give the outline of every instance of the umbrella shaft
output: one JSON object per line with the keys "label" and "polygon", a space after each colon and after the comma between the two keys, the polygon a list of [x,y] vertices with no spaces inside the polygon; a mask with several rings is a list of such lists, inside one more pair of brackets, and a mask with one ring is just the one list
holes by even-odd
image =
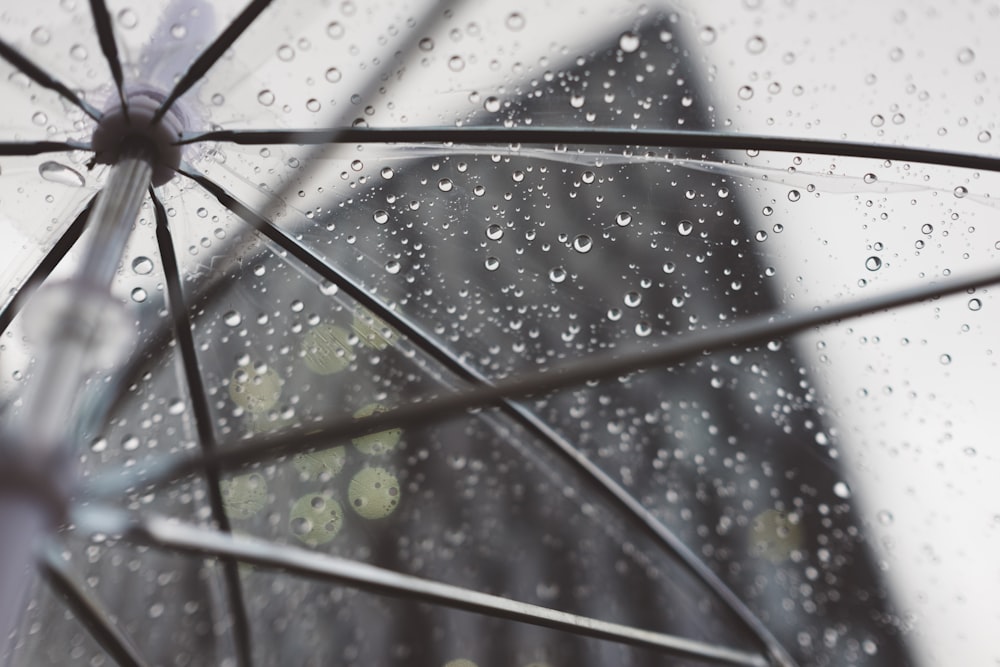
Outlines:
{"label": "umbrella shaft", "polygon": [[43,451],[61,446],[71,435],[77,421],[71,418],[85,378],[107,353],[105,348],[123,339],[121,332],[113,331],[115,322],[111,317],[116,305],[109,291],[152,177],[154,152],[144,141],[125,144],[88,219],[94,234],[72,282],[63,287],[67,293],[46,316],[53,326],[39,342],[35,352],[38,363],[25,396],[23,413],[13,430],[33,447]]}
{"label": "umbrella shaft", "polygon": [[[142,143],[134,142],[124,147],[90,217],[94,235],[73,281],[49,291],[54,297],[39,293],[40,301],[51,308],[40,308],[42,318],[50,322],[35,351],[37,366],[25,395],[23,409],[13,414],[0,439],[0,463],[9,477],[0,481],[0,579],[0,662],[10,648],[8,640],[21,614],[27,581],[26,571],[34,564],[34,548],[47,535],[58,512],[49,502],[53,498],[64,498],[72,484],[73,436],[76,425],[75,410],[85,379],[107,350],[108,339],[116,339],[115,324],[116,304],[109,291],[131,231],[151,181],[154,150]],[[37,484],[17,485],[17,475],[38,473]],[[128,324],[118,319],[119,330]]]}
{"label": "umbrella shaft", "polygon": [[34,579],[29,570],[34,564],[34,554],[33,549],[38,538],[44,535],[48,528],[47,524],[49,520],[46,511],[31,499],[14,496],[0,496],[0,533],[5,537],[0,542],[0,664],[8,664],[13,646],[14,632],[20,619],[28,586]]}
{"label": "umbrella shaft", "polygon": [[154,156],[152,147],[144,142],[134,142],[123,147],[119,159],[113,166],[107,183],[99,196],[95,207],[90,216],[90,223],[94,229],[94,235],[77,277],[91,285],[107,288],[116,273],[127,241],[151,182]]}

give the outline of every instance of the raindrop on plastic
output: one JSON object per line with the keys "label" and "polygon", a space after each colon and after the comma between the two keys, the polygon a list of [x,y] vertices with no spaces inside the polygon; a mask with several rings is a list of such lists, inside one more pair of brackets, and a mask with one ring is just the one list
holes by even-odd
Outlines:
{"label": "raindrop on plastic", "polygon": [[38,170],[41,177],[51,182],[73,187],[81,187],[85,185],[85,180],[83,176],[72,168],[54,161],[46,161],[39,166]]}
{"label": "raindrop on plastic", "polygon": [[622,34],[619,39],[619,46],[622,51],[626,53],[633,53],[639,48],[640,42],[639,36],[633,32],[629,31]]}

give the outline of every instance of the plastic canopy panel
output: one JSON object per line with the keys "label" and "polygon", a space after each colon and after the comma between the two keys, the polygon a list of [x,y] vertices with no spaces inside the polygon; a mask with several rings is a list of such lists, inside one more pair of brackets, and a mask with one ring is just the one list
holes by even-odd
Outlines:
{"label": "plastic canopy panel", "polygon": [[938,665],[1000,662],[1000,647],[987,628],[1000,622],[1000,517],[993,417],[996,258],[996,118],[999,6],[986,3],[604,2],[509,5],[463,2],[41,0],[0,5],[0,281],[2,288],[0,467],[0,663],[19,665],[547,665]]}

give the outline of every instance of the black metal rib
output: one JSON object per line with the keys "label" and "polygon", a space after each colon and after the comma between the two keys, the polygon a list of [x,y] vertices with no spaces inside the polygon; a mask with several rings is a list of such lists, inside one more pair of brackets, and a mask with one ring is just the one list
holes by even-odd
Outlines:
{"label": "black metal rib", "polygon": [[402,406],[361,419],[343,419],[323,425],[304,433],[260,437],[243,441],[240,447],[198,454],[185,458],[164,459],[150,467],[141,482],[150,486],[177,480],[211,466],[230,469],[290,454],[324,447],[334,440],[345,440],[393,428],[412,428],[471,410],[495,406],[504,400],[539,396],[580,385],[588,381],[613,378],[655,367],[667,368],[699,356],[733,348],[757,345],[817,327],[1000,283],[1000,270],[896,291],[868,298],[785,315],[759,315],[728,325],[677,336],[652,349],[612,356],[595,357],[559,370],[525,375],[487,387],[474,388]]}
{"label": "black metal rib", "polygon": [[380,594],[420,601],[568,632],[578,636],[591,637],[655,650],[664,654],[709,661],[713,663],[751,667],[767,667],[767,662],[761,655],[674,636],[594,619],[399,573],[363,563],[245,537],[238,538],[206,529],[153,518],[125,532],[124,537],[143,544],[212,558],[234,558],[261,567],[274,568],[319,580],[342,584]]}
{"label": "black metal rib", "polygon": [[16,48],[0,39],[0,56],[41,86],[57,92],[78,107],[91,118],[99,120],[101,115],[96,109],[80,98],[64,84],[42,69],[22,54]]}
{"label": "black metal rib", "polygon": [[703,150],[754,150],[787,153],[827,155],[903,161],[990,171],[1000,171],[1000,158],[958,152],[869,143],[695,131],[665,130],[633,130],[609,128],[481,127],[451,127],[377,128],[345,127],[340,129],[269,131],[237,130],[219,130],[184,136],[179,143],[185,144],[206,141],[224,141],[243,145],[278,144],[306,145],[332,143],[432,143],[505,145],[516,144],[577,145],[626,147],[631,146]]}
{"label": "black metal rib", "polygon": [[215,63],[270,4],[272,0],[253,0],[214,41],[204,50],[181,77],[154,115],[151,124],[156,124],[169,110],[176,100],[200,80]]}
{"label": "black metal rib", "polygon": [[[180,271],[169,229],[165,210],[155,193],[151,192],[156,220],[156,237],[166,283],[169,310],[187,384],[198,437],[202,452],[209,453],[217,451],[212,422],[210,405],[200,373],[192,331],[192,324],[186,307],[182,289]],[[225,578],[238,664],[248,666],[252,664],[249,622],[236,561],[224,558],[221,562]],[[221,531],[230,532],[231,526],[223,505],[220,484],[219,467],[209,466],[202,471],[207,480],[209,502],[214,519]]]}
{"label": "black metal rib", "polygon": [[67,228],[51,249],[44,256],[39,264],[8,303],[0,311],[0,332],[6,331],[23,306],[29,293],[46,279],[80,238],[86,227],[87,220],[94,203],[94,197],[84,208]]}
{"label": "black metal rib", "polygon": [[131,641],[106,613],[101,604],[82,587],[77,582],[67,563],[51,549],[47,549],[39,563],[40,574],[57,595],[63,600],[74,615],[106,653],[121,667],[143,667],[147,664],[141,657]]}
{"label": "black metal rib", "polygon": [[[547,444],[548,449],[560,455],[587,480],[591,482],[604,498],[631,518],[658,544],[676,557],[687,569],[713,592],[752,633],[779,663],[792,665],[791,658],[771,633],[713,571],[709,568],[678,538],[627,491],[589,459],[573,444],[550,427],[533,412],[512,402],[511,397],[503,397],[494,403],[509,417]],[[215,197],[221,204],[324,279],[332,283],[418,346],[423,351],[462,380],[477,388],[493,388],[488,379],[469,367],[419,327],[369,294],[366,290],[264,218],[250,209],[212,180],[185,165],[179,172],[195,181]]]}
{"label": "black metal rib", "polygon": [[31,156],[55,152],[67,152],[83,150],[90,150],[90,145],[85,143],[49,141],[32,141],[30,142],[0,142],[0,156]]}
{"label": "black metal rib", "polygon": [[123,110],[127,114],[127,103],[124,91],[124,77],[112,26],[111,18],[109,14],[104,0],[90,0],[91,12],[95,22],[95,27],[101,48],[110,68],[112,75]]}

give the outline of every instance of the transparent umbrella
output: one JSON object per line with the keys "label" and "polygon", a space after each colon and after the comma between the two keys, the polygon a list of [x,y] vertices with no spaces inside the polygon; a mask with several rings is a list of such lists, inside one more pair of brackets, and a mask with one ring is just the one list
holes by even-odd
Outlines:
{"label": "transparent umbrella", "polygon": [[996,8],[845,4],[810,9],[755,3],[533,5],[516,8],[467,3],[63,2],[4,8],[0,21],[5,113],[0,180],[4,236],[3,451],[0,631],[8,664],[31,664],[572,664],[917,665],[998,659],[982,619],[997,619],[1000,582],[988,557],[1000,531],[986,399],[993,375],[991,285],[999,280],[991,231],[994,122],[985,110],[997,87],[990,31]]}

